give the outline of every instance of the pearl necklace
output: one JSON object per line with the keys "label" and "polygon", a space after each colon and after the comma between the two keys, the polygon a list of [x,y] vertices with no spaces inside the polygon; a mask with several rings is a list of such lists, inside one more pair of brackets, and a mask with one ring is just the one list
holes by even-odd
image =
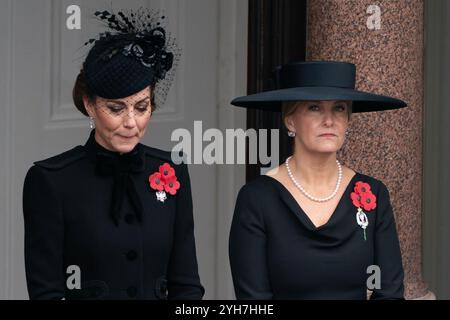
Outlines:
{"label": "pearl necklace", "polygon": [[289,161],[292,157],[288,157],[285,162],[288,174],[290,178],[296,187],[308,198],[313,201],[318,202],[326,202],[332,199],[337,193],[340,187],[342,179],[342,167],[339,161],[337,159],[336,161],[338,168],[338,178],[337,183],[335,189],[331,195],[325,198],[318,198],[311,195],[306,191],[294,177],[289,166]]}

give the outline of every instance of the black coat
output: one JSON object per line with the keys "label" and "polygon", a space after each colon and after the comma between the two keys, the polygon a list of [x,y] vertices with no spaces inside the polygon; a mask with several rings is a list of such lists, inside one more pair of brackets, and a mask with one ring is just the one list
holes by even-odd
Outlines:
{"label": "black coat", "polygon": [[[193,210],[189,176],[186,164],[176,165],[171,162],[170,153],[138,144],[134,150],[125,156],[106,150],[95,141],[93,130],[86,144],[45,160],[37,162],[29,170],[24,183],[23,202],[25,229],[25,259],[28,290],[31,299],[201,299],[205,291],[199,281],[194,235]],[[181,185],[176,195],[167,194],[167,199],[163,202],[157,200],[155,192],[149,185],[149,175],[159,170],[159,166],[167,162],[174,168]],[[81,273],[81,289],[67,289],[66,280],[71,273],[66,270],[71,265],[79,266]]]}
{"label": "black coat", "polygon": [[[403,281],[404,277],[401,255],[394,217],[387,188],[382,182],[357,172],[347,187],[330,219],[322,226],[316,227],[302,209],[288,190],[277,180],[268,176],[262,176],[244,186],[239,193],[230,234],[230,261],[237,299],[367,299],[367,281],[374,271],[366,269],[373,264],[380,267],[381,286],[373,291],[371,299],[403,299],[404,289]],[[376,209],[367,212],[368,222],[365,241],[363,230],[356,221],[357,208],[353,205],[350,195],[357,181],[367,182],[377,199]]]}

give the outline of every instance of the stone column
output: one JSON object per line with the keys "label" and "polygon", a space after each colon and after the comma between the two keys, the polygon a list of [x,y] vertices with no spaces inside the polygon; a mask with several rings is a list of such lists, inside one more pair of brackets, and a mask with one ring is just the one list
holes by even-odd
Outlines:
{"label": "stone column", "polygon": [[338,156],[348,166],[359,172],[367,174],[383,181],[389,189],[399,234],[405,272],[405,295],[407,299],[433,297],[422,277],[421,236],[422,180],[422,119],[423,97],[423,0],[308,0],[307,49],[307,60],[328,60],[349,61],[357,65],[357,80],[356,87],[361,90],[397,97],[409,103],[407,109],[352,115],[349,131],[349,137]]}

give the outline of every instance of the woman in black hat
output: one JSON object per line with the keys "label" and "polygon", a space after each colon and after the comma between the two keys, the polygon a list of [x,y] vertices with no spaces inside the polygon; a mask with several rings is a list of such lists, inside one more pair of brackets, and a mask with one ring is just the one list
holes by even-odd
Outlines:
{"label": "woman in black hat", "polygon": [[393,213],[387,188],[381,181],[353,170],[340,164],[336,157],[337,151],[343,146],[351,112],[365,112],[399,108],[407,106],[404,102],[396,99],[355,90],[355,66],[349,62],[295,62],[277,69],[277,81],[278,89],[235,99],[233,105],[281,112],[289,135],[294,141],[294,153],[284,164],[244,186],[239,192],[230,234],[230,261],[237,299],[367,299],[367,290],[372,290],[371,299],[402,299],[404,291],[402,261]]}
{"label": "woman in black hat", "polygon": [[75,105],[84,114],[90,117],[91,133],[86,143],[54,157],[37,162],[29,169],[24,183],[23,204],[25,227],[25,257],[28,291],[31,299],[201,299],[205,291],[199,281],[194,235],[193,210],[189,176],[186,164],[174,164],[170,153],[140,144],[155,107],[155,101],[162,101],[170,81],[170,73],[177,50],[154,15],[141,10],[130,14],[120,12],[116,15],[106,11],[95,13],[99,19],[106,22],[110,30],[87,43],[94,43],[77,78],[73,93]]}

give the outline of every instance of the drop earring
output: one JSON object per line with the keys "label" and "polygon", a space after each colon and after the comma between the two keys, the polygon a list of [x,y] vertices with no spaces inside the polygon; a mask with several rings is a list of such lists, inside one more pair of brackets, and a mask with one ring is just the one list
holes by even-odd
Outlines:
{"label": "drop earring", "polygon": [[91,129],[95,129],[95,124],[94,119],[93,117],[89,117],[89,125]]}
{"label": "drop earring", "polygon": [[287,133],[289,137],[294,138],[296,135],[296,133],[291,131],[287,131],[289,132]]}

